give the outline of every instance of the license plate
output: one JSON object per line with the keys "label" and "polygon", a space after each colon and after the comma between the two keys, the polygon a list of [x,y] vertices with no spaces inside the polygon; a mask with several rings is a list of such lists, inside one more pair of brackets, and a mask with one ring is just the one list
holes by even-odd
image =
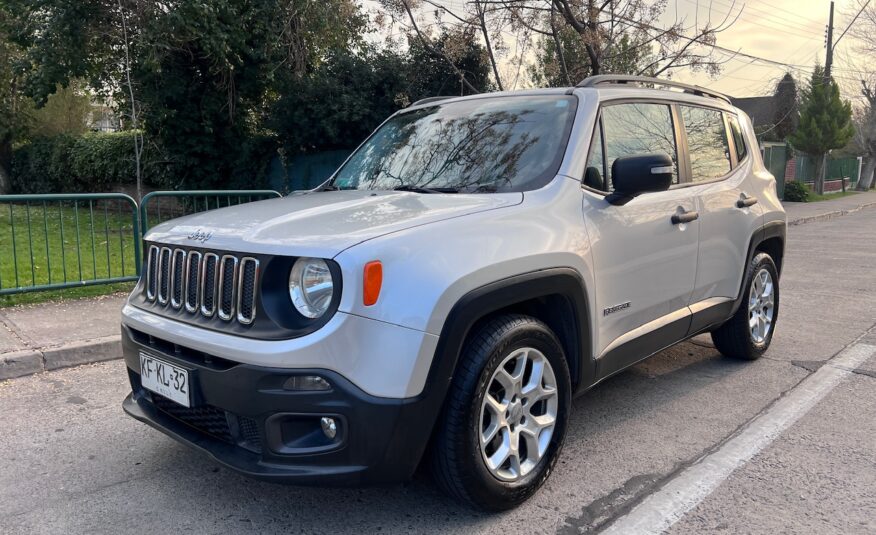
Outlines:
{"label": "license plate", "polygon": [[185,407],[191,407],[189,375],[187,370],[145,353],[140,352],[141,383],[144,388],[161,395]]}

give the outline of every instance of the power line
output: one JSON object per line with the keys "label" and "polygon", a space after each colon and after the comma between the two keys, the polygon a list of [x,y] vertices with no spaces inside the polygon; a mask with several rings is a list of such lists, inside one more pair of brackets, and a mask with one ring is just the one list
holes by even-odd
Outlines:
{"label": "power line", "polygon": [[[739,8],[740,13],[748,12],[764,20],[778,24],[784,27],[804,32],[808,35],[813,29],[811,26],[819,21],[808,19],[809,24],[805,25],[792,20],[782,19],[777,18],[771,13],[749,5],[743,4]],[[713,4],[722,5],[730,14],[736,6],[735,2],[730,3],[720,0],[709,0],[709,6],[699,5],[705,9],[710,9]],[[746,19],[749,23],[760,26],[764,26],[754,21]],[[779,29],[771,26],[765,26],[769,29]]]}
{"label": "power line", "polygon": [[864,10],[869,6],[870,0],[867,1],[861,8],[857,13],[852,20],[843,31],[840,36],[836,40],[833,45],[834,49],[838,43],[855,22]]}

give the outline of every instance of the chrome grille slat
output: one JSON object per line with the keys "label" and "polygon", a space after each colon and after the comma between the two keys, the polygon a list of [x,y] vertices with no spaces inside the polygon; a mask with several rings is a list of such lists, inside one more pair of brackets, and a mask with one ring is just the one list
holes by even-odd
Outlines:
{"label": "chrome grille slat", "polygon": [[230,321],[234,317],[235,307],[235,299],[237,276],[238,259],[231,255],[225,255],[221,258],[219,273],[218,298],[218,314],[219,318],[226,321]]}
{"label": "chrome grille slat", "polygon": [[147,300],[152,301],[156,299],[157,286],[156,279],[158,265],[159,247],[152,245],[149,249],[147,264],[146,283],[146,294]]}
{"label": "chrome grille slat", "polygon": [[259,261],[251,257],[244,257],[240,262],[237,298],[237,318],[240,323],[247,324],[251,324],[254,320],[256,312],[255,301],[259,267]]}
{"label": "chrome grille slat", "polygon": [[202,256],[200,252],[192,251],[187,254],[185,273],[186,286],[185,291],[185,307],[188,313],[197,313],[199,304],[201,273],[200,269]]}
{"label": "chrome grille slat", "polygon": [[218,273],[218,256],[213,253],[208,253],[204,255],[201,279],[201,313],[207,317],[212,317],[216,311],[217,277]]}
{"label": "chrome grille slat", "polygon": [[227,322],[235,320],[240,324],[249,325],[255,321],[260,269],[260,259],[248,256],[239,257],[234,254],[223,254],[148,244],[144,290],[146,301],[153,302],[158,306],[208,318],[216,317]]}
{"label": "chrome grille slat", "polygon": [[170,279],[171,249],[163,246],[160,251],[158,265],[158,302],[162,305],[166,305],[168,302]]}
{"label": "chrome grille slat", "polygon": [[172,254],[171,280],[170,293],[170,300],[171,306],[175,309],[180,309],[183,301],[183,289],[184,281],[183,277],[186,255],[186,251],[182,249],[175,249]]}

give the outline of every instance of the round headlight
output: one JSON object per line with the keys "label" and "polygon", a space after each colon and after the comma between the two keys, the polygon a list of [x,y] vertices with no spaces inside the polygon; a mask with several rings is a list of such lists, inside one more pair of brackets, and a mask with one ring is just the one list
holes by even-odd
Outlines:
{"label": "round headlight", "polygon": [[332,299],[334,290],[334,285],[331,272],[326,262],[322,259],[310,258],[300,258],[294,264],[290,272],[289,281],[289,291],[292,302],[299,313],[308,318],[315,319],[321,317],[328,309]]}

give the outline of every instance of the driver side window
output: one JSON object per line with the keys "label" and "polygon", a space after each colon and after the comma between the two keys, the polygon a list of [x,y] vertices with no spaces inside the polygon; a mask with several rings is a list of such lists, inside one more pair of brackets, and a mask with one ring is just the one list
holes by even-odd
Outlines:
{"label": "driver side window", "polygon": [[[672,184],[679,183],[678,167],[678,159],[673,121],[670,106],[666,104],[646,103],[626,103],[603,106],[601,114],[600,125],[595,131],[588,158],[584,181],[584,185],[608,192],[613,191],[611,176],[611,166],[617,158],[657,153],[663,153],[670,156],[674,164]],[[600,182],[595,181],[595,173],[599,174]],[[591,184],[602,184],[601,189]],[[604,150],[602,141],[604,135]]]}

